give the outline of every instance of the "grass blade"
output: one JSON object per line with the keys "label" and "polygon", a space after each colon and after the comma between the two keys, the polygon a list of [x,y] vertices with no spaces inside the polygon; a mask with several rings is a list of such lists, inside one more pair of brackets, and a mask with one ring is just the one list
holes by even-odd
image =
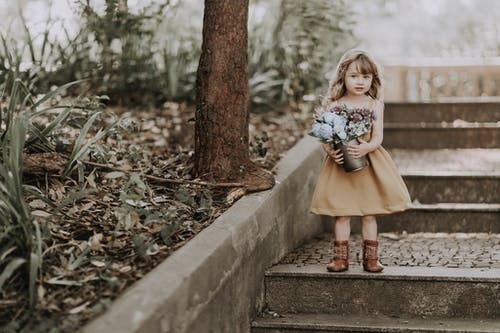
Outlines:
{"label": "grass blade", "polygon": [[5,268],[0,276],[0,293],[2,290],[2,288],[4,284],[11,275],[22,265],[26,262],[26,260],[22,258],[18,258],[11,260],[7,266]]}
{"label": "grass blade", "polygon": [[81,131],[79,136],[76,141],[69,159],[68,165],[64,173],[67,176],[73,172],[77,165],[77,161],[85,158],[88,153],[91,146],[105,135],[119,123],[119,119],[115,120],[112,124],[108,125],[105,129],[101,129],[96,133],[94,137],[90,139],[83,145],[83,141],[92,125],[97,118],[103,111],[98,111],[90,117],[84,125]]}
{"label": "grass blade", "polygon": [[87,80],[76,80],[78,81],[73,81],[65,84],[46,94],[42,98],[32,105],[32,111],[36,110],[36,108],[49,99],[56,96],[56,95],[60,93],[66,89],[72,86],[83,82]]}

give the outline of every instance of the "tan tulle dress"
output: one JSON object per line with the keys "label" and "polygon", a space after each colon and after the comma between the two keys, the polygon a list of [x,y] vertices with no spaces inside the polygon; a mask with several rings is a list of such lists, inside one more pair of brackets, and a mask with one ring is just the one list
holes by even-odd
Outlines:
{"label": "tan tulle dress", "polygon": [[[394,162],[386,150],[382,146],[367,155],[369,165],[360,171],[348,173],[331,158],[327,155],[322,167],[312,198],[310,212],[317,214],[335,216],[350,216],[383,215],[406,210],[412,207],[411,200],[406,186]],[[366,141],[370,141],[370,132],[362,138]]]}

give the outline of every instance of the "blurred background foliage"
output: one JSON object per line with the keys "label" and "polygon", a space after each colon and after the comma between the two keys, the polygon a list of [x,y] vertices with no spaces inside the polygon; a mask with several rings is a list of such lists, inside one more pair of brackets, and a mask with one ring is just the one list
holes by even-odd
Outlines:
{"label": "blurred background foliage", "polygon": [[[194,87],[199,56],[201,51],[201,37],[203,10],[198,1],[178,1],[162,0],[138,2],[122,0],[89,1],[79,0],[67,4],[73,15],[72,20],[56,18],[53,13],[64,3],[56,0],[12,2],[10,8],[11,23],[2,30],[3,47],[0,52],[0,80],[8,83],[11,76],[23,77],[33,91],[46,91],[52,86],[75,80],[87,79],[84,91],[100,95],[107,94],[114,103],[149,104],[158,105],[166,101],[194,101]],[[352,32],[353,24],[352,13],[346,1],[315,0],[310,2],[274,1],[256,1],[250,5],[249,35],[249,73],[253,106],[267,106],[290,102],[294,104],[323,84],[325,70],[331,64],[330,59],[355,43]],[[29,22],[24,18],[32,16],[35,2],[40,7],[44,3],[48,14],[36,23]]]}
{"label": "blurred background foliage", "polygon": [[[76,80],[87,79],[85,83],[69,91],[75,94],[109,95],[111,103],[133,105],[160,105],[167,101],[194,101],[194,87],[200,50],[203,15],[203,0],[17,0],[0,2],[0,83],[8,93],[13,77],[21,77],[32,92],[46,92],[52,87]],[[317,0],[309,1],[275,0],[271,1],[251,0],[249,22],[249,76],[253,111],[264,110],[277,105],[303,106],[305,102],[316,100],[324,92],[328,79],[339,56],[345,49],[356,46],[367,48],[378,57],[498,56],[500,45],[500,32],[496,19],[500,14],[500,3],[495,0],[425,0],[418,2],[399,0]]]}
{"label": "blurred background foliage", "polygon": [[249,22],[249,63],[250,93],[254,108],[269,107],[274,104],[288,103],[293,107],[299,106],[304,100],[308,101],[320,89],[324,89],[325,75],[331,68],[333,59],[337,58],[346,48],[352,47],[358,42],[353,33],[354,24],[353,13],[347,1],[316,0],[307,2],[285,1],[255,2],[251,8]]}

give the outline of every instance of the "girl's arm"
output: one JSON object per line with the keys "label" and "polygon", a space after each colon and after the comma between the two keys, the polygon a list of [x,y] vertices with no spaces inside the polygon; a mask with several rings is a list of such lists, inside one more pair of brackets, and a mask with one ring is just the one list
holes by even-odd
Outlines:
{"label": "girl's arm", "polygon": [[384,103],[378,100],[375,109],[375,114],[376,118],[373,122],[372,127],[373,125],[371,138],[369,142],[367,142],[368,147],[366,148],[368,149],[367,153],[371,152],[377,149],[382,144],[383,138],[383,129],[384,107]]}
{"label": "girl's arm", "polygon": [[323,148],[329,156],[331,158],[338,164],[343,164],[343,155],[341,151],[341,149],[336,150],[333,148],[333,144],[324,143],[322,144]]}

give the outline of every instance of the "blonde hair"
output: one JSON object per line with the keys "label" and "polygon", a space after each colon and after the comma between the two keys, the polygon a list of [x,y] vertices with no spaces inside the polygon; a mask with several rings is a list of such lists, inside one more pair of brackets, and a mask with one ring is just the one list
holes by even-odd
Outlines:
{"label": "blonde hair", "polygon": [[350,64],[355,63],[358,71],[362,74],[372,74],[373,76],[372,83],[367,95],[375,99],[379,99],[381,91],[382,82],[378,67],[374,60],[364,51],[356,49],[353,49],[348,51],[342,56],[336,69],[335,73],[330,82],[328,92],[325,97],[322,104],[325,105],[331,102],[338,100],[346,94],[345,77],[348,68]]}

